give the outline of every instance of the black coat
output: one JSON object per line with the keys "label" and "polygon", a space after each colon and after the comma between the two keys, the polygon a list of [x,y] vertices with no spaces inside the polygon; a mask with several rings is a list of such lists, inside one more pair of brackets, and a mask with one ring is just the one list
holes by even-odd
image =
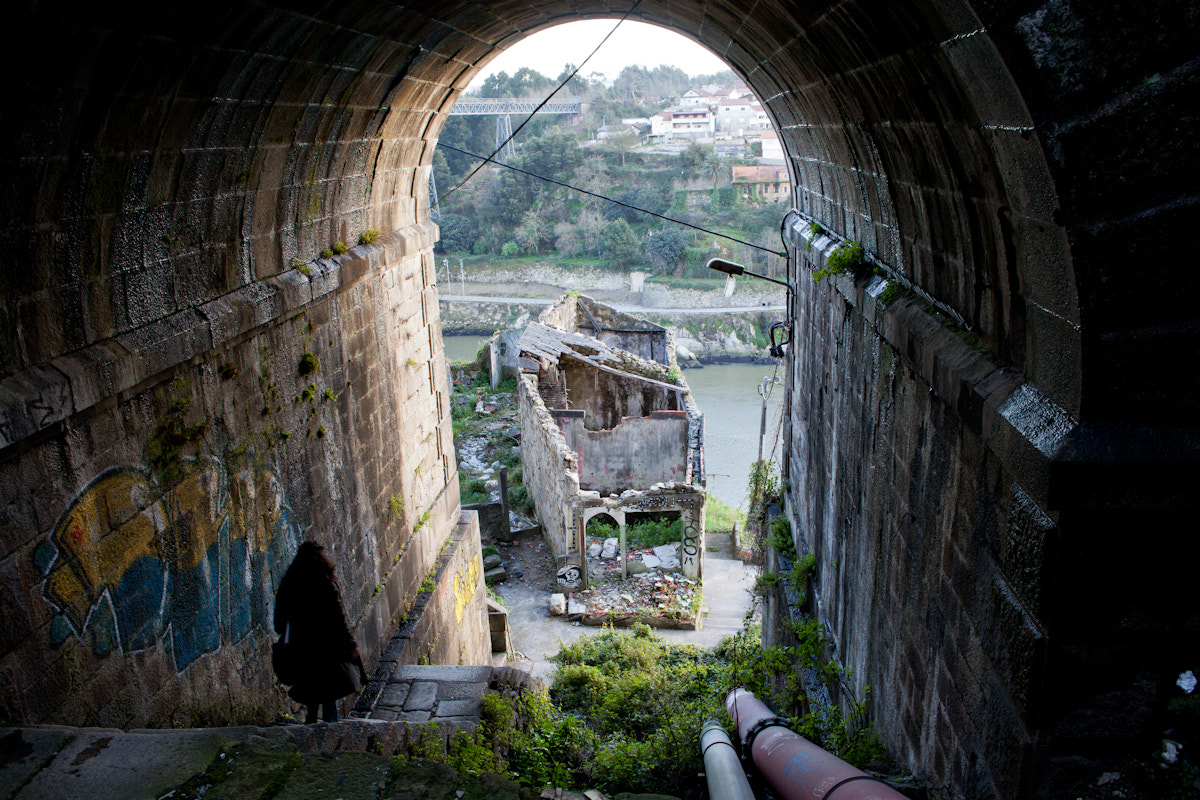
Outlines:
{"label": "black coat", "polygon": [[282,638],[286,626],[290,623],[289,639],[300,665],[298,679],[289,692],[290,696],[303,704],[322,703],[353,692],[337,685],[335,671],[340,663],[356,661],[357,646],[347,624],[336,584],[325,580],[303,586],[285,576],[276,595],[273,627]]}

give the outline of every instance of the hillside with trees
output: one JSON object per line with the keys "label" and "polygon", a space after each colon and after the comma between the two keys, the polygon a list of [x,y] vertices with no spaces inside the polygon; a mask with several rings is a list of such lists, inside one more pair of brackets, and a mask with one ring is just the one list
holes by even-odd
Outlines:
{"label": "hillside with trees", "polygon": [[[495,116],[451,116],[443,129],[439,146],[434,157],[435,181],[442,195],[440,251],[471,263],[533,258],[569,269],[581,265],[624,271],[639,269],[665,281],[711,278],[705,265],[712,256],[726,257],[771,276],[783,273],[782,258],[661,217],[665,217],[779,251],[779,227],[786,205],[766,201],[732,180],[732,167],[759,163],[753,155],[722,155],[711,141],[677,142],[671,153],[648,145],[644,133],[595,138],[602,127],[625,120],[650,118],[691,88],[704,85],[733,86],[737,78],[730,72],[692,78],[673,67],[628,67],[609,85],[576,75],[558,95],[582,97],[587,112],[576,117],[536,114],[515,137],[516,155],[507,160],[510,168],[488,164],[462,183],[482,161],[458,151],[484,156],[495,150]],[[491,75],[480,88],[480,97],[546,97],[574,69],[568,65],[555,81],[529,69]],[[526,119],[513,116],[514,131]]]}

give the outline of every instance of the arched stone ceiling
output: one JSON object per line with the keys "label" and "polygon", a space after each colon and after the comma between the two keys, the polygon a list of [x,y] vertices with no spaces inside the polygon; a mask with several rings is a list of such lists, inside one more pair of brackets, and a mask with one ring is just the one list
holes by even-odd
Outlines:
{"label": "arched stone ceiling", "polygon": [[[445,3],[407,6],[362,0],[342,3],[216,3],[145,7],[122,15],[94,11],[66,16],[39,4],[19,15],[22,30],[54,30],[56,34],[15,49],[8,67],[22,118],[5,129],[13,189],[8,195],[4,248],[32,268],[5,278],[8,295],[21,298],[6,309],[0,371],[13,372],[286,270],[338,240],[351,242],[367,227],[397,232],[428,217],[424,185],[444,116],[486,59],[531,33],[576,18],[621,16],[629,6],[599,2]],[[744,76],[780,130],[802,211],[866,248],[961,315],[988,347],[1072,413],[1080,408],[1080,319],[1067,237],[1036,127],[988,31],[963,0],[801,2],[642,0],[632,18],[670,28],[707,46]]]}

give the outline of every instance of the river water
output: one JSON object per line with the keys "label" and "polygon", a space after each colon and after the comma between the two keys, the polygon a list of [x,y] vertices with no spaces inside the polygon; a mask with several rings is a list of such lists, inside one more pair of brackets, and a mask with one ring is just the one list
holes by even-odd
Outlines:
{"label": "river water", "polygon": [[[763,400],[757,392],[764,378],[775,374],[774,366],[767,364],[728,364],[686,369],[685,376],[704,418],[705,466],[708,490],[729,505],[746,509],[749,472],[757,454]],[[782,383],[772,387],[767,404],[767,421],[763,447],[764,458],[770,458],[778,434],[784,392]],[[783,365],[777,371],[783,380]],[[781,448],[775,447],[776,459]]]}
{"label": "river water", "polygon": [[[705,467],[708,490],[730,506],[746,508],[749,471],[757,453],[762,405],[758,389],[764,378],[774,374],[774,365],[728,364],[686,369],[685,375],[705,419]],[[447,360],[460,361],[473,359],[479,347],[491,337],[473,336],[444,336],[444,344]],[[779,427],[783,393],[783,385],[775,385],[768,400],[767,431],[763,447],[765,457],[770,457]],[[782,380],[782,366],[778,372]]]}
{"label": "river water", "polygon": [[492,337],[488,336],[456,335],[444,335],[443,340],[445,357],[448,362],[454,361],[458,362],[467,361],[473,361],[480,347]]}

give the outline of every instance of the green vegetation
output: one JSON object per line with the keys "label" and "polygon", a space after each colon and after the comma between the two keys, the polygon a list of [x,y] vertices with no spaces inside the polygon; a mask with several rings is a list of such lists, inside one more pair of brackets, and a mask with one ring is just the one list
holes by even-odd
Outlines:
{"label": "green vegetation", "polygon": [[856,240],[842,243],[829,254],[824,267],[812,273],[814,281],[818,282],[824,277],[830,275],[838,275],[848,273],[865,262],[865,252],[862,246]]}
{"label": "green vegetation", "polygon": [[489,494],[484,481],[480,479],[472,479],[467,485],[467,491],[460,499],[461,504],[466,505],[489,502]]}
{"label": "green vegetation", "polygon": [[745,528],[745,537],[738,542],[742,549],[749,550],[755,560],[761,559],[765,535],[767,505],[779,495],[781,487],[775,465],[767,461],[758,461],[752,465],[749,480],[749,494],[747,520]]}
{"label": "green vegetation", "polygon": [[[775,250],[783,205],[745,196],[744,185],[733,183],[732,167],[757,163],[752,152],[730,157],[716,152],[713,145],[694,142],[681,154],[649,153],[639,135],[616,135],[595,143],[597,128],[611,120],[627,117],[650,117],[662,109],[665,101],[704,81],[733,86],[734,74],[691,77],[676,69],[628,67],[610,87],[576,76],[570,83],[590,109],[568,127],[565,120],[548,116],[534,116],[516,138],[517,152],[506,163],[534,175],[508,170],[478,172],[463,186],[457,186],[474,168],[494,147],[494,127],[485,116],[448,118],[438,140],[447,146],[436,149],[432,166],[438,187],[458,187],[443,198],[439,252],[467,258],[516,260],[534,256],[567,269],[578,262],[614,269],[632,268],[679,278],[707,278],[706,261],[717,254],[773,277],[783,277],[785,260],[731,239],[717,240],[686,225],[697,225]],[[511,75],[496,73],[480,89],[482,97],[542,97],[555,83],[530,69]],[[540,180],[534,174],[580,188],[583,193]],[[588,148],[580,147],[580,139],[590,140]]]}
{"label": "green vegetation", "polygon": [[361,232],[358,243],[361,245],[372,245],[377,243],[380,233],[379,229],[371,228]]}
{"label": "green vegetation", "polygon": [[435,565],[426,575],[421,585],[420,590],[422,592],[431,592],[436,586],[436,580],[437,566]]}
{"label": "green vegetation", "polygon": [[803,556],[796,558],[791,569],[786,578],[790,585],[799,595],[799,605],[803,606],[807,604],[807,592],[809,579],[815,570],[815,557],[813,553],[808,553]]}
{"label": "green vegetation", "polygon": [[763,572],[756,578],[754,590],[756,594],[762,595],[775,588],[780,581],[779,575],[771,572]]}
{"label": "green vegetation", "polygon": [[521,484],[509,485],[509,503],[510,509],[519,513],[527,515],[532,515],[535,511],[535,505],[525,486]]}
{"label": "green vegetation", "polygon": [[343,254],[347,252],[349,248],[345,243],[341,241],[337,241],[333,246],[332,250],[335,254],[339,255]]}
{"label": "green vegetation", "polygon": [[495,772],[536,790],[548,785],[575,790],[597,788],[611,796],[624,792],[655,792],[690,797],[702,765],[698,734],[707,719],[715,718],[732,727],[721,705],[728,691],[741,684],[763,699],[775,697],[783,713],[793,713],[805,735],[858,767],[877,766],[884,752],[866,724],[864,703],[852,703],[845,717],[835,709],[810,710],[791,659],[813,667],[823,680],[840,683],[846,672],[822,657],[827,644],[816,625],[799,626],[796,645],[763,649],[759,627],[751,626],[711,650],[669,643],[642,624],[627,630],[608,629],[563,647],[555,657],[556,677],[549,695],[530,691],[485,695],[479,729],[473,734],[459,733],[447,744],[432,730],[414,733],[409,755],[442,760],[464,773]]}
{"label": "green vegetation", "polygon": [[[648,548],[670,543],[680,542],[682,538],[681,520],[677,517],[673,519],[646,519],[630,523],[626,527],[627,545],[631,548]],[[599,517],[595,517],[587,524],[587,535],[594,538],[605,539],[619,537],[619,529]]]}
{"label": "green vegetation", "polygon": [[192,401],[190,382],[180,376],[172,382],[167,390],[169,401],[167,410],[160,418],[144,447],[146,460],[161,490],[165,491],[177,485],[186,476],[188,468],[183,458],[185,449],[202,447],[209,424],[207,418],[191,424],[185,420],[187,411]]}
{"label": "green vegetation", "polygon": [[734,527],[743,528],[746,523],[746,516],[744,512],[728,505],[713,494],[708,493],[706,503],[706,529],[713,532],[725,532],[732,531]]}
{"label": "green vegetation", "polygon": [[898,282],[894,281],[889,281],[888,285],[880,295],[878,300],[885,306],[890,305],[902,296],[904,290]]}
{"label": "green vegetation", "polygon": [[402,493],[398,493],[389,498],[388,505],[388,515],[391,522],[394,523],[403,519],[404,505],[404,499]]}
{"label": "green vegetation", "polygon": [[329,248],[321,250],[321,258],[325,259],[329,259],[333,258],[334,254],[333,250]]}

